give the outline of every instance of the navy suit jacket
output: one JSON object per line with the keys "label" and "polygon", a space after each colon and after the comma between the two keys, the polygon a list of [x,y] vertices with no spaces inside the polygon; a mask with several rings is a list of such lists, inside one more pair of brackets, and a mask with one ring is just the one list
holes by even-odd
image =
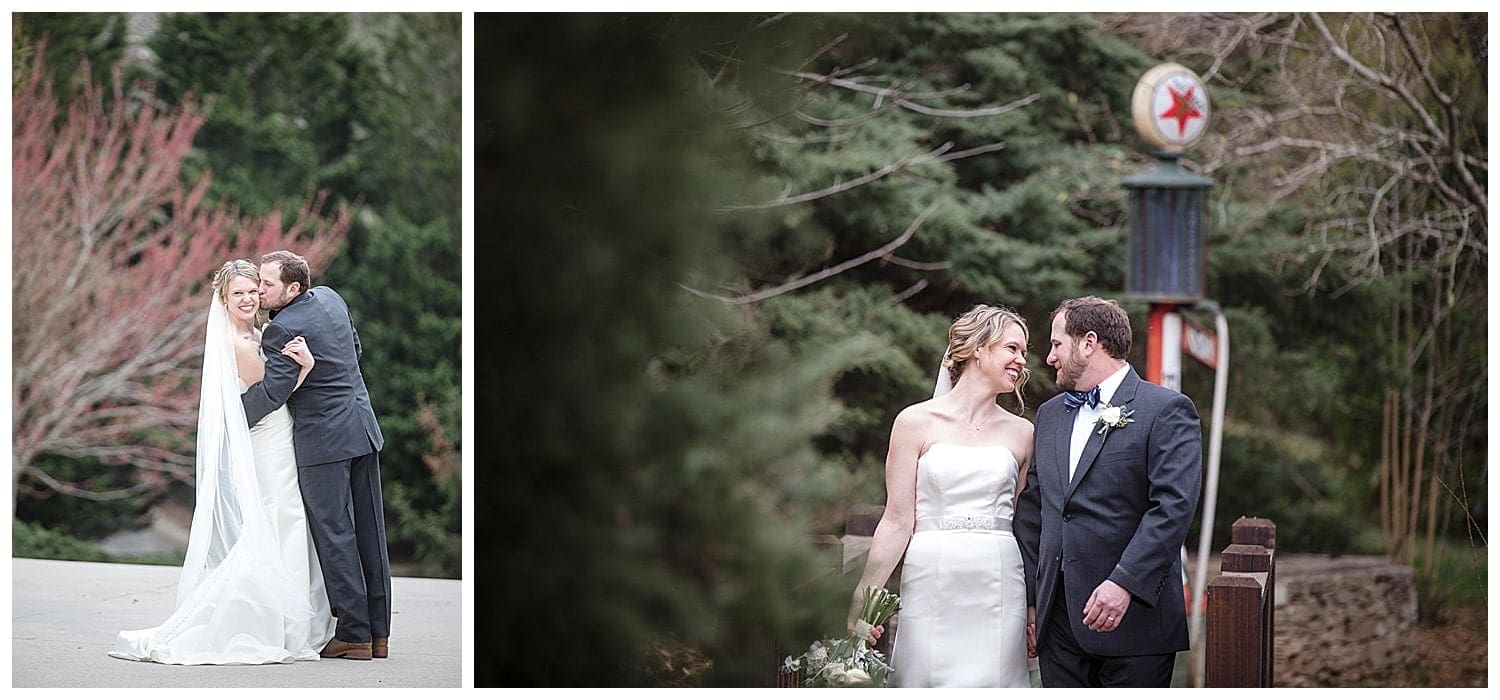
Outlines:
{"label": "navy suit jacket", "polygon": [[[346,303],[335,291],[322,285],[303,292],[274,314],[271,321],[262,331],[261,346],[266,359],[264,379],[251,386],[241,397],[250,426],[285,403],[294,422],[293,442],[298,466],[309,466],[351,459],[375,452],[383,446],[383,440],[359,366],[362,349]],[[301,366],[280,352],[287,342],[299,334],[305,338],[316,363],[301,387],[294,390]]]}
{"label": "navy suit jacket", "polygon": [[[1025,566],[1029,605],[1035,605],[1038,640],[1047,633],[1048,615],[1056,595],[1064,595],[1073,634],[1085,651],[1098,657],[1170,653],[1189,648],[1179,555],[1199,499],[1202,467],[1200,421],[1194,404],[1184,395],[1143,380],[1130,368],[1109,403],[1132,411],[1133,422],[1102,435],[1093,429],[1071,483],[1068,476],[1069,449],[1075,414],[1065,408],[1061,394],[1040,406],[1036,415],[1034,455],[1017,509],[1015,531]],[[1083,623],[1083,608],[1094,589],[1107,578],[1131,593],[1131,602],[1117,629],[1104,633],[1090,631]],[[1060,570],[1065,590],[1056,590]]]}

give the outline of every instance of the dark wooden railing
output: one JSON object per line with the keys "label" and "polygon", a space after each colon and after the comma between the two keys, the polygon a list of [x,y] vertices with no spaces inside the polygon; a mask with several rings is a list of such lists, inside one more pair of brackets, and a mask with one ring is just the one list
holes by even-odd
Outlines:
{"label": "dark wooden railing", "polygon": [[1275,589],[1275,524],[1267,519],[1242,517],[1233,524],[1231,542],[1221,555],[1221,574],[1207,586],[1207,612],[1205,682],[1207,687],[1271,687],[1273,683],[1273,657]]}

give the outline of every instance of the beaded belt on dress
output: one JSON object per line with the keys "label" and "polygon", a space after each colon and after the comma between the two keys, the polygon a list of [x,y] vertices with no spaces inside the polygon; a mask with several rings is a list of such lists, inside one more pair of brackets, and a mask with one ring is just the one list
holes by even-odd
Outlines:
{"label": "beaded belt on dress", "polygon": [[917,519],[914,532],[919,532],[935,530],[971,530],[1012,532],[1012,520],[993,516],[941,516],[937,517]]}

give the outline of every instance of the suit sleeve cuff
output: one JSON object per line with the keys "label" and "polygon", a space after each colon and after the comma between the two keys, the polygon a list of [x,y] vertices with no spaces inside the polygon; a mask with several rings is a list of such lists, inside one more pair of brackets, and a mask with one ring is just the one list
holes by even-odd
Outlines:
{"label": "suit sleeve cuff", "polygon": [[1155,607],[1160,591],[1149,588],[1141,581],[1121,565],[1118,564],[1107,578],[1123,588],[1135,598],[1148,607]]}

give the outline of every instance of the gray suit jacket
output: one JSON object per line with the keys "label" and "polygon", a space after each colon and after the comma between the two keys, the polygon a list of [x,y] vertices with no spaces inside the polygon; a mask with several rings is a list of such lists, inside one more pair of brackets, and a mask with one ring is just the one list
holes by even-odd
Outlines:
{"label": "gray suit jacket", "polygon": [[[1197,507],[1201,481],[1201,431],[1196,407],[1185,395],[1144,381],[1130,368],[1110,403],[1133,411],[1134,422],[1100,436],[1096,430],[1090,435],[1071,483],[1068,477],[1069,447],[1075,414],[1066,409],[1061,394],[1039,407],[1036,418],[1034,455],[1017,509],[1015,531],[1025,563],[1028,603],[1035,606],[1039,640],[1045,634],[1055,595],[1065,595],[1073,635],[1085,651],[1098,657],[1169,653],[1189,648],[1181,580],[1180,550]],[[1106,633],[1091,632],[1083,623],[1083,608],[1095,588],[1107,578],[1131,593],[1131,602],[1117,630]],[[1064,591],[1057,591],[1058,571],[1063,571]]]}
{"label": "gray suit jacket", "polygon": [[[384,443],[358,363],[362,349],[345,301],[334,291],[323,285],[305,291],[273,314],[271,322],[263,329],[261,345],[266,361],[264,378],[241,395],[247,419],[251,426],[285,403],[294,421],[293,441],[298,466],[308,466],[350,459],[378,451]],[[301,366],[280,352],[291,337],[304,336],[316,362],[303,384],[293,392]]]}

